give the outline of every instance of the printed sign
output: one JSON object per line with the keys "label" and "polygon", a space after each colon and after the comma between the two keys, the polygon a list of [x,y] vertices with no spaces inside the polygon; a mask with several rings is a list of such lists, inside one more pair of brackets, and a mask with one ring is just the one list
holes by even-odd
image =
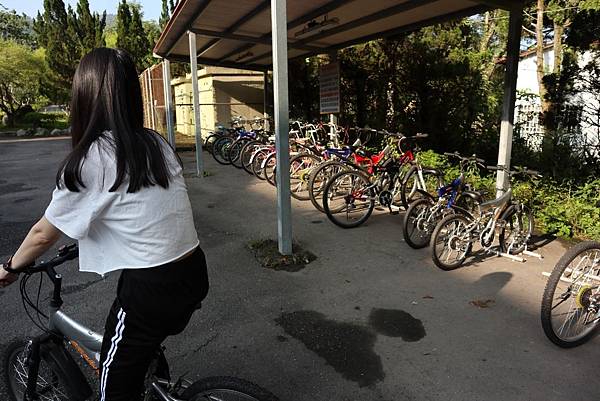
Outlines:
{"label": "printed sign", "polygon": [[335,62],[326,65],[320,66],[319,76],[320,88],[320,113],[323,114],[340,113],[340,76],[339,63]]}

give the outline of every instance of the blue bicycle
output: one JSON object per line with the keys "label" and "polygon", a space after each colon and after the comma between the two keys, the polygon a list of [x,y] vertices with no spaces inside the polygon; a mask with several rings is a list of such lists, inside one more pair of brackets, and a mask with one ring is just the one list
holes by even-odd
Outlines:
{"label": "blue bicycle", "polygon": [[406,212],[403,223],[403,231],[405,242],[414,249],[424,248],[429,244],[432,233],[439,221],[447,215],[453,213],[459,213],[468,214],[476,204],[481,203],[484,193],[471,191],[465,181],[465,172],[480,167],[485,168],[484,160],[478,158],[474,155],[470,157],[463,157],[457,153],[445,153],[446,157],[459,159],[460,175],[449,184],[439,188],[437,192],[437,200],[425,191],[419,191],[423,196],[411,203]]}

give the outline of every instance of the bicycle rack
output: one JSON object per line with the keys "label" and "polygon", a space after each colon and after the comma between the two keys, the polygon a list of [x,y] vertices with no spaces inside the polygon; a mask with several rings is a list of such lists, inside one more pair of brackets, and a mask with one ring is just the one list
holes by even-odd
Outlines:
{"label": "bicycle rack", "polygon": [[543,257],[541,254],[528,250],[528,245],[526,245],[524,250],[520,254],[516,255],[511,254],[510,251],[513,244],[509,246],[508,252],[502,252],[498,249],[492,249],[491,247],[485,250],[500,257],[505,257],[514,261],[523,263],[527,261],[522,255],[533,257],[543,261]]}

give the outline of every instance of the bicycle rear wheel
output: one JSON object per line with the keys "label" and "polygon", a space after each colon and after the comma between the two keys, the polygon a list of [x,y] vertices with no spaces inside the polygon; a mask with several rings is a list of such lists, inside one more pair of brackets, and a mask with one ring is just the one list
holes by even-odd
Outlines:
{"label": "bicycle rear wheel", "polygon": [[512,206],[505,212],[501,218],[506,223],[500,231],[499,238],[500,247],[502,251],[515,255],[519,254],[524,251],[533,232],[534,226],[534,219],[532,210],[528,207],[522,204],[522,210],[518,211],[516,206]]}
{"label": "bicycle rear wheel", "polygon": [[248,174],[253,175],[251,163],[252,165],[253,156],[259,147],[262,146],[262,143],[258,141],[248,141],[241,150],[240,159],[241,166]]}
{"label": "bicycle rear wheel", "polygon": [[215,400],[224,401],[279,401],[275,395],[253,383],[240,379],[232,377],[209,377],[195,382],[184,391],[181,398],[185,401],[211,401]]}
{"label": "bicycle rear wheel", "polygon": [[327,184],[323,193],[323,206],[328,218],[335,224],[343,228],[351,228],[356,227],[364,223],[370,216],[375,206],[375,191],[368,177],[363,173],[356,171],[342,171],[331,178]]}
{"label": "bicycle rear wheel", "polygon": [[600,322],[599,302],[595,300],[600,294],[600,243],[589,241],[580,243],[568,250],[557,263],[552,272],[546,285],[541,304],[541,318],[542,326],[547,337],[555,344],[563,348],[571,348],[585,343],[596,331]]}
{"label": "bicycle rear wheel", "polygon": [[217,162],[223,165],[229,165],[230,163],[228,153],[229,148],[233,142],[233,138],[229,137],[225,137],[218,139],[214,142],[212,155]]}
{"label": "bicycle rear wheel", "polygon": [[299,200],[309,200],[310,198],[308,191],[309,178],[312,170],[321,160],[318,156],[309,153],[305,153],[293,157],[290,161],[290,189],[292,197]]}
{"label": "bicycle rear wheel", "polygon": [[316,167],[311,173],[308,184],[309,197],[314,207],[321,212],[325,212],[322,202],[323,197],[322,197],[324,188],[331,177],[341,171],[349,169],[348,167],[339,161],[328,161]]}
{"label": "bicycle rear wheel", "polygon": [[422,171],[423,182],[421,182],[418,172],[418,170],[414,169],[409,172],[407,177],[403,181],[400,191],[401,202],[405,209],[407,209],[413,201],[427,196],[422,191],[432,195],[436,193],[437,188],[442,187],[442,181],[441,177],[430,171]]}
{"label": "bicycle rear wheel", "polygon": [[436,222],[432,220],[432,207],[434,204],[433,200],[427,198],[423,198],[411,203],[405,214],[403,224],[403,233],[405,241],[409,246],[415,249],[420,249],[426,247],[429,243]]}

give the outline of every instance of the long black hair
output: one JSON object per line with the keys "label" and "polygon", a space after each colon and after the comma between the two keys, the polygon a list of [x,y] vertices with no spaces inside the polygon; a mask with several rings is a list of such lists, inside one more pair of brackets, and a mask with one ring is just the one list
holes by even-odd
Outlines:
{"label": "long black hair", "polygon": [[70,115],[72,144],[72,150],[60,166],[56,179],[57,186],[61,188],[61,180],[70,191],[78,192],[80,188],[86,188],[81,176],[82,165],[91,145],[97,140],[106,136],[106,131],[112,131],[110,141],[116,155],[116,179],[108,191],[115,191],[127,177],[129,183],[127,192],[137,192],[140,188],[157,185],[167,189],[170,177],[161,141],[165,141],[157,133],[143,127],[143,107],[141,90],[135,64],[128,52],[118,49],[96,48],[82,58],[73,78]]}

